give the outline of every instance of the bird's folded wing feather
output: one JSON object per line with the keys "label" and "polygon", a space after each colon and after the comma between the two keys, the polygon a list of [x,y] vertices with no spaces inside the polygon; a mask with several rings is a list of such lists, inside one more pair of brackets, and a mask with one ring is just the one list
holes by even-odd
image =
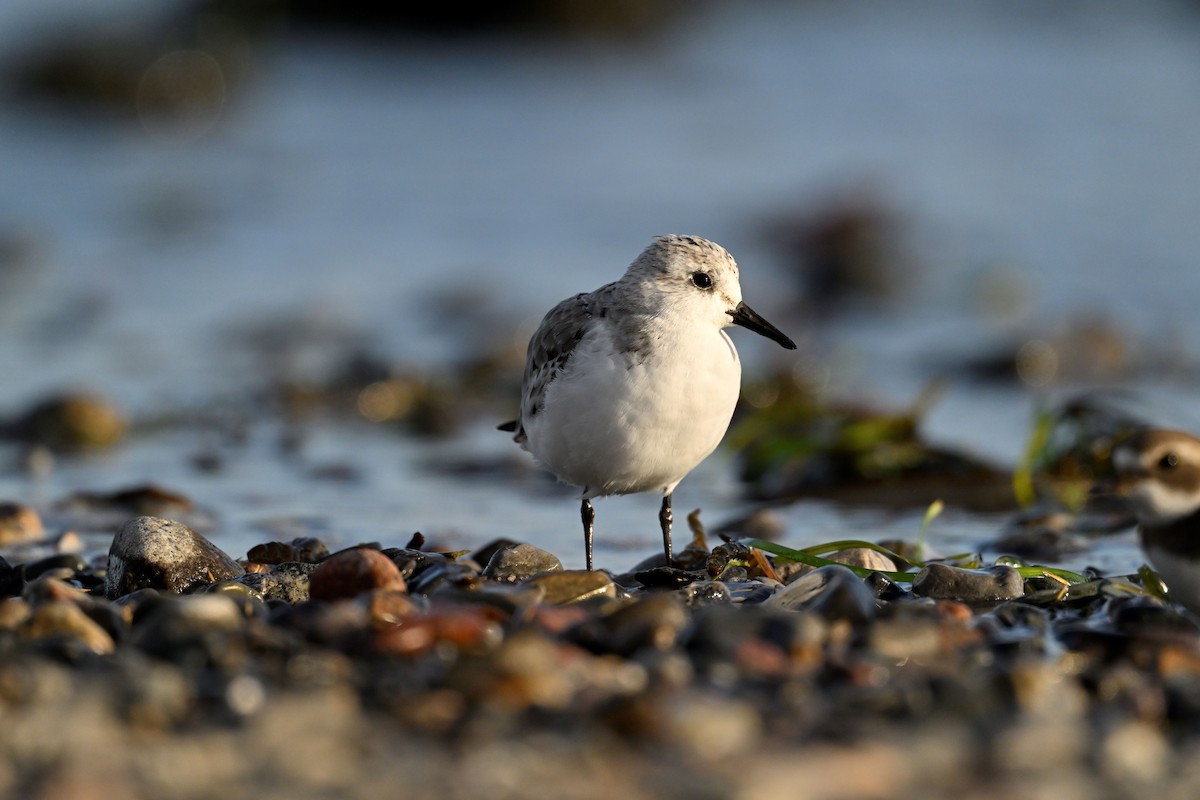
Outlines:
{"label": "bird's folded wing feather", "polygon": [[596,312],[601,302],[602,291],[578,294],[561,302],[549,311],[530,340],[523,380],[523,399],[516,432],[518,440],[524,435],[524,422],[541,411],[547,389],[565,367],[579,342],[583,340],[596,323]]}

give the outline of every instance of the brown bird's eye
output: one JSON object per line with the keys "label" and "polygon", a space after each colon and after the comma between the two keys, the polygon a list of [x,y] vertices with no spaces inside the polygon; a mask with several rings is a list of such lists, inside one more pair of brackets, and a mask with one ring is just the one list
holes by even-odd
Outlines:
{"label": "brown bird's eye", "polygon": [[713,283],[712,278],[708,273],[702,272],[696,272],[691,275],[691,282],[700,289],[708,289],[712,287]]}
{"label": "brown bird's eye", "polygon": [[1178,465],[1178,456],[1173,452],[1168,452],[1159,459],[1158,466],[1163,469],[1172,469]]}

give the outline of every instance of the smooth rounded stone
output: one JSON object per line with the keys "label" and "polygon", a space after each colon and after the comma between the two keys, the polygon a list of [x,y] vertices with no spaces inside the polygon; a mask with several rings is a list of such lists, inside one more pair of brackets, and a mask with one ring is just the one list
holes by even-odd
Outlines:
{"label": "smooth rounded stone", "polygon": [[400,571],[405,580],[411,583],[417,576],[427,570],[441,567],[453,562],[445,553],[428,552],[411,548],[387,548],[381,551],[390,558]]}
{"label": "smooth rounded stone", "polygon": [[760,640],[795,658],[808,658],[819,662],[830,625],[823,618],[803,608],[791,611],[766,603],[752,606],[714,605],[702,607],[693,611],[691,628],[686,635],[686,649],[706,662],[735,659],[749,640]]}
{"label": "smooth rounded stone", "polygon": [[643,595],[612,612],[597,618],[588,619],[571,632],[570,639],[596,652],[608,652],[628,656],[642,649],[669,650],[674,647],[689,621],[689,615],[685,605],[673,594],[658,593]]}
{"label": "smooth rounded stone", "polygon": [[873,572],[864,579],[874,593],[877,599],[888,602],[892,602],[907,597],[910,593],[892,579],[880,572]]}
{"label": "smooth rounded stone", "polygon": [[854,567],[858,567],[881,572],[897,572],[897,566],[891,558],[875,550],[863,547],[864,548],[849,548],[836,551],[825,556],[827,560]]}
{"label": "smooth rounded stone", "polygon": [[99,655],[111,653],[115,650],[115,643],[112,637],[103,627],[93,620],[76,604],[68,601],[58,600],[41,604],[34,609],[32,615],[20,626],[20,634],[23,638],[31,640],[43,640],[51,638],[64,638],[79,641],[92,652]]}
{"label": "smooth rounded stone", "polygon": [[366,649],[370,642],[372,625],[372,610],[360,602],[339,601],[331,603],[307,603],[293,606],[282,605],[272,610],[271,619],[272,626],[297,633],[311,642],[342,651],[358,651]]}
{"label": "smooth rounded stone", "polygon": [[238,661],[241,656],[240,648],[234,645],[234,638],[244,630],[246,625],[245,617],[237,603],[227,596],[218,593],[175,597],[166,596],[152,605],[141,618],[134,621],[132,643],[146,652],[178,663],[196,665],[214,664],[219,665]]}
{"label": "smooth rounded stone", "polygon": [[[662,588],[679,588],[694,582],[697,578],[696,572],[663,565],[646,569],[636,570],[629,574],[618,577],[617,582],[625,586],[640,584],[647,587]],[[631,578],[635,583],[628,582],[626,578]]]}
{"label": "smooth rounded stone", "polygon": [[293,604],[304,602],[310,599],[310,584],[312,575],[318,568],[317,564],[302,562],[286,562],[275,565],[270,571],[249,573],[220,582],[209,587],[207,591],[228,591],[231,585],[245,587],[251,596],[263,601],[277,600]]}
{"label": "smooth rounded stone", "polygon": [[938,563],[934,563],[922,568],[912,582],[913,594],[936,599],[951,599],[966,602],[994,602],[1019,598],[1024,595],[1024,582],[1017,569],[1006,565],[1000,565],[978,570],[966,569]]}
{"label": "smooth rounded stone", "polygon": [[0,597],[9,597],[21,594],[24,584],[21,568],[11,565],[7,559],[0,557]]}
{"label": "smooth rounded stone", "polygon": [[320,563],[310,577],[309,590],[311,599],[328,602],[340,599],[348,599],[373,590],[403,591],[407,589],[405,580],[392,560],[378,550],[361,547],[336,553]]}
{"label": "smooth rounded stone", "polygon": [[679,594],[683,597],[685,604],[692,609],[716,604],[732,604],[732,595],[727,585],[718,581],[697,581],[679,590]]}
{"label": "smooth rounded stone", "polygon": [[777,582],[764,579],[759,580],[721,581],[729,591],[733,603],[746,605],[761,604],[773,596],[782,585]]}
{"label": "smooth rounded stone", "polygon": [[316,564],[329,555],[329,550],[324,542],[314,537],[297,537],[287,543],[277,542],[270,542],[254,546],[247,553],[247,561],[264,564],[276,565],[291,562]]}
{"label": "smooth rounded stone", "polygon": [[419,571],[409,583],[409,590],[414,593],[429,595],[445,588],[474,589],[484,582],[480,577],[478,567],[472,563],[445,559]]}
{"label": "smooth rounded stone", "polygon": [[234,560],[206,539],[181,523],[161,518],[144,516],[127,521],[117,533],[110,548],[105,592],[109,598],[116,598],[142,588],[154,588],[175,593],[181,593],[205,585],[244,574],[244,569]]}
{"label": "smooth rounded stone", "polygon": [[555,605],[560,605],[598,598],[616,598],[618,594],[617,587],[609,575],[600,571],[574,570],[566,570],[539,574],[526,582],[545,590],[544,603]]}
{"label": "smooth rounded stone", "polygon": [[564,570],[561,561],[551,553],[528,543],[517,543],[501,547],[494,552],[482,572],[483,577],[498,581],[513,583],[520,582],[540,573]]}
{"label": "smooth rounded stone", "polygon": [[42,521],[36,510],[29,506],[17,503],[3,502],[0,506],[0,546],[5,546],[38,540],[45,534]]}
{"label": "smooth rounded stone", "polygon": [[849,568],[839,565],[827,565],[804,575],[789,584],[765,602],[769,605],[790,610],[803,608],[818,614],[827,619],[843,619],[855,624],[870,622],[876,616],[875,595],[871,588]]}
{"label": "smooth rounded stone", "polygon": [[501,537],[491,541],[470,554],[471,559],[479,564],[488,564],[497,551],[509,546],[520,543],[512,539]]}
{"label": "smooth rounded stone", "polygon": [[31,581],[53,571],[58,578],[65,573],[68,577],[87,569],[88,564],[80,555],[73,553],[62,553],[40,559],[25,565],[24,572],[26,581]]}

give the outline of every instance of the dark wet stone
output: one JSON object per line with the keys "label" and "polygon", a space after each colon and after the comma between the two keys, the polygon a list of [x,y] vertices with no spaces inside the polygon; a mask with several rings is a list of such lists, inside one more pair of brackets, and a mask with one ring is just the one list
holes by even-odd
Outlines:
{"label": "dark wet stone", "polygon": [[444,557],[439,561],[433,562],[425,568],[418,571],[409,584],[410,591],[421,594],[431,594],[443,587],[474,588],[477,583],[482,583],[477,566],[469,562],[454,561]]}
{"label": "dark wet stone", "polygon": [[697,580],[697,573],[673,567],[664,566],[635,571],[632,576],[636,581],[647,587],[672,588],[677,588],[685,586]]}
{"label": "dark wet stone", "polygon": [[894,580],[880,572],[873,572],[864,579],[866,583],[874,593],[877,599],[887,602],[897,601],[911,594]]}
{"label": "dark wet stone", "polygon": [[1000,565],[978,570],[965,569],[944,564],[935,563],[925,566],[913,580],[913,594],[938,599],[953,599],[965,602],[991,602],[1015,599],[1024,596],[1024,582],[1017,570],[1010,566]]}
{"label": "dark wet stone", "polygon": [[779,588],[779,584],[753,580],[742,580],[734,582],[722,581],[730,592],[732,601],[739,604],[756,604],[765,602],[774,595]]}
{"label": "dark wet stone", "polygon": [[325,601],[352,598],[371,590],[406,591],[406,583],[393,561],[378,550],[362,547],[342,551],[331,556],[320,564],[311,575],[309,589],[311,599]]}
{"label": "dark wet stone", "polygon": [[551,553],[528,543],[515,543],[497,549],[489,560],[482,573],[483,577],[498,581],[513,583],[520,582],[540,573],[552,571],[561,571],[563,566],[560,560]]}
{"label": "dark wet stone", "polygon": [[0,546],[5,546],[38,540],[45,534],[41,519],[36,510],[29,506],[17,503],[5,502],[0,504]]}
{"label": "dark wet stone", "polygon": [[443,566],[454,561],[442,553],[428,552],[411,548],[386,548],[380,552],[389,557],[397,567],[406,581],[411,581],[423,572],[427,570]]}
{"label": "dark wet stone", "polygon": [[[502,537],[491,541],[480,548],[471,554],[471,559],[480,564],[485,565],[489,563],[491,559],[500,549],[520,543],[512,539]],[[411,549],[419,549],[419,547]]]}
{"label": "dark wet stone", "polygon": [[109,598],[116,598],[142,588],[154,588],[175,593],[180,593],[221,580],[244,574],[243,567],[206,539],[178,522],[155,517],[139,517],[125,523],[117,533],[110,548],[105,592]]}
{"label": "dark wet stone", "polygon": [[300,562],[286,562],[275,566],[271,571],[248,573],[210,586],[208,591],[219,591],[233,583],[246,588],[251,595],[262,601],[277,600],[293,604],[304,602],[310,599],[310,583],[312,575],[319,568],[316,564]]}
{"label": "dark wet stone", "polygon": [[0,557],[0,597],[8,597],[20,594],[24,585],[21,569],[10,564],[7,559]]}
{"label": "dark wet stone", "polygon": [[618,593],[617,586],[607,574],[599,571],[571,570],[544,573],[529,580],[529,583],[545,591],[543,602],[552,605],[560,605],[598,598],[615,598]]}
{"label": "dark wet stone", "polygon": [[990,544],[991,549],[1010,554],[1036,562],[1049,562],[1060,561],[1064,556],[1085,551],[1092,545],[1087,537],[1049,528],[1016,529]]}
{"label": "dark wet stone", "polygon": [[1198,632],[1195,618],[1173,606],[1166,606],[1153,601],[1138,599],[1132,599],[1125,602],[1114,602],[1112,610],[1112,622],[1114,629],[1137,636],[1189,640],[1194,640]]}
{"label": "dark wet stone", "polygon": [[69,553],[63,553],[47,557],[25,565],[24,570],[25,580],[31,581],[45,574],[52,572],[65,573],[68,577],[83,571],[87,568],[87,563],[79,554]]}
{"label": "dark wet stone", "polygon": [[165,597],[159,602],[152,604],[140,618],[135,619],[131,642],[146,653],[183,665],[196,668],[237,669],[243,664],[247,656],[243,634],[246,625],[244,616],[234,600],[219,593],[183,597]]}
{"label": "dark wet stone", "polygon": [[658,593],[646,595],[598,618],[589,619],[571,632],[569,639],[596,652],[608,652],[628,656],[644,648],[664,651],[673,648],[690,619],[683,603],[674,594]]}
{"label": "dark wet stone", "polygon": [[316,537],[298,537],[287,543],[270,542],[254,546],[247,552],[247,561],[274,565],[288,562],[317,563],[329,555],[329,550],[325,543]]}
{"label": "dark wet stone", "polygon": [[816,659],[820,659],[820,650],[827,633],[827,623],[819,616],[802,608],[790,611],[768,604],[741,606],[715,604],[697,609],[693,612],[691,627],[685,637],[685,646],[703,668],[711,668],[720,663],[735,661],[747,643],[762,642],[782,654],[791,654]]}
{"label": "dark wet stone", "polygon": [[732,596],[730,590],[725,584],[718,581],[696,581],[682,588],[679,593],[683,598],[686,605],[692,609],[715,604],[732,604]]}
{"label": "dark wet stone", "polygon": [[770,605],[789,610],[804,608],[830,620],[843,619],[855,625],[870,622],[875,616],[875,596],[872,589],[849,568],[839,565],[823,566],[798,578],[766,602]]}

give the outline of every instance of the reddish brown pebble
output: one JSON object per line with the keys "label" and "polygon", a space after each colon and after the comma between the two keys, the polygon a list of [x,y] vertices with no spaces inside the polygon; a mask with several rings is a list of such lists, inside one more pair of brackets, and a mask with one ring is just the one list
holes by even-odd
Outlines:
{"label": "reddish brown pebble", "polygon": [[406,592],[378,590],[371,593],[368,599],[368,609],[372,624],[377,626],[396,624],[405,619],[417,615],[419,611],[418,606]]}
{"label": "reddish brown pebble", "polygon": [[371,590],[406,591],[405,580],[393,562],[379,551],[365,548],[358,548],[337,553],[322,562],[312,574],[310,585],[310,595],[313,600],[328,601],[354,597]]}
{"label": "reddish brown pebble", "polygon": [[935,606],[940,615],[947,619],[962,622],[969,621],[974,615],[974,611],[966,604],[958,601],[950,600],[939,600],[935,602]]}
{"label": "reddish brown pebble", "polygon": [[376,652],[394,655],[412,657],[419,656],[443,643],[459,651],[483,648],[497,643],[501,635],[499,624],[502,614],[496,609],[481,607],[449,609],[401,620],[399,624],[378,629],[373,640]]}

